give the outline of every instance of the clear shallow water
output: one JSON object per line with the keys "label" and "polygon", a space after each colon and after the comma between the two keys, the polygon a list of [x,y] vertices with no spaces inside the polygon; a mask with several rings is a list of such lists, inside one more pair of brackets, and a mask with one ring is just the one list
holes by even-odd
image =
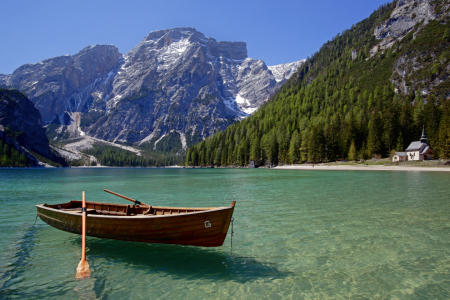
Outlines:
{"label": "clear shallow water", "polygon": [[[450,174],[426,172],[399,172],[199,169],[24,169],[20,170],[0,170],[0,298],[115,299],[215,299],[233,298],[262,299],[450,299]],[[186,206],[225,206],[236,200],[233,247],[230,247],[230,231],[223,247],[205,248],[112,241],[87,237],[87,257],[92,274],[90,279],[79,281],[75,279],[75,269],[80,259],[81,237],[52,228],[39,220],[33,225],[36,214],[35,203],[59,203],[81,198],[81,191],[85,190],[87,199],[123,203],[128,202],[102,191],[106,188],[153,205]]]}

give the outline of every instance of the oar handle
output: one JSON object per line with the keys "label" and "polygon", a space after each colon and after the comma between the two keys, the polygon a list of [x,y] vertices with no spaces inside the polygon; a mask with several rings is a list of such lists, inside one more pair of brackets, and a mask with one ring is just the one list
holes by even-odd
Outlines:
{"label": "oar handle", "polygon": [[86,209],[85,192],[83,190],[82,195],[82,256],[81,261],[85,261],[86,259],[86,218],[87,214]]}
{"label": "oar handle", "polygon": [[135,205],[143,205],[150,206],[146,204],[141,202],[125,196],[119,194],[108,190],[106,189],[104,189],[104,191],[112,194],[127,200],[135,203]]}

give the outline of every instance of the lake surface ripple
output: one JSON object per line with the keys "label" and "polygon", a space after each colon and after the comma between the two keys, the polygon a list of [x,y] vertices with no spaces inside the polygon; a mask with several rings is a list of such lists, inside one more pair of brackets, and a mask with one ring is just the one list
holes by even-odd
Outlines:
{"label": "lake surface ripple", "polygon": [[[450,173],[420,172],[320,171],[247,169],[180,169],[75,168],[71,169],[0,169],[0,299],[30,298],[79,299],[228,299],[450,299]],[[75,280],[75,269],[80,259],[81,237],[52,228],[38,219],[35,226],[36,204],[45,203],[53,204],[81,198],[81,191],[86,191],[87,200],[122,203],[128,202],[102,191],[108,189],[152,205],[183,206],[226,206],[236,199],[233,244],[231,248],[231,227],[223,247],[208,248],[123,242],[87,237],[87,257],[92,274],[91,278],[80,281]]]}

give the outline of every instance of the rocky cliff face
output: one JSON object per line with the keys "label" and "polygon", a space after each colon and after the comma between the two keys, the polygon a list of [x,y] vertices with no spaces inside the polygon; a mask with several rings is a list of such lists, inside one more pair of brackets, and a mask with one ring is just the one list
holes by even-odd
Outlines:
{"label": "rocky cliff face", "polygon": [[93,100],[95,93],[105,93],[109,86],[113,82],[108,82],[108,74],[116,68],[119,62],[121,55],[114,46],[96,45],[85,48],[75,55],[69,55],[51,58],[35,64],[27,64],[20,67],[14,71],[9,80],[9,84],[23,92],[33,101],[36,107],[41,113],[44,123],[57,122],[63,122],[62,118],[65,112],[80,111],[87,111]]}
{"label": "rocky cliff face", "polygon": [[[403,55],[395,61],[391,81],[395,84],[397,93],[403,93],[407,94],[420,89],[422,94],[428,94],[432,90],[445,90],[445,88],[439,88],[440,85],[444,86],[450,72],[450,55],[446,51],[450,38],[445,38],[445,28],[449,26],[450,6],[449,1],[418,0],[399,0],[389,18],[377,27],[374,31],[375,37],[381,41],[374,47],[370,51],[371,56],[376,55],[379,51],[383,52],[395,46],[397,42],[403,40],[404,38],[409,39],[411,44],[417,43],[416,38],[420,36],[418,44],[409,51],[407,55]],[[427,40],[427,36],[439,39],[440,43],[431,45]],[[422,43],[424,48],[417,52],[417,49],[422,47]],[[393,51],[397,51],[401,49],[393,49]]]}
{"label": "rocky cliff face", "polygon": [[298,69],[306,60],[304,59],[302,60],[290,63],[286,63],[268,67],[274,76],[276,81],[279,82],[283,83],[289,79]]}
{"label": "rocky cliff face", "polygon": [[8,135],[12,139],[22,146],[35,152],[47,158],[51,157],[51,151],[49,147],[49,141],[42,126],[42,121],[39,112],[34,106],[32,102],[19,92],[14,90],[10,90],[0,89],[0,132],[4,135]]}
{"label": "rocky cliff face", "polygon": [[436,19],[436,15],[434,12],[434,7],[430,4],[431,0],[399,0],[396,7],[392,13],[389,19],[375,29],[374,33],[377,39],[384,39],[388,37],[393,37],[398,38],[403,36],[409,32],[417,23],[424,21],[425,25],[431,20]]}
{"label": "rocky cliff face", "polygon": [[0,74],[0,87],[5,87],[9,86],[9,82],[11,75],[4,74]]}
{"label": "rocky cliff face", "polygon": [[235,99],[236,104],[239,106],[240,110],[248,114],[252,113],[256,110],[274,94],[278,88],[282,86],[291,75],[296,72],[298,68],[303,64],[305,60],[303,60],[287,64],[283,64],[267,67],[263,61],[247,58],[239,67],[236,78],[237,95],[230,97]]}
{"label": "rocky cliff face", "polygon": [[[106,140],[116,140],[130,143],[156,141],[170,131],[175,131],[181,133],[181,139],[185,140],[184,134],[204,137],[224,129],[237,120],[247,116],[268,100],[283,82],[278,82],[263,61],[248,58],[245,42],[217,42],[214,38],[209,38],[192,28],[177,28],[170,30],[164,30],[152,32],[134,48],[125,54],[123,64],[114,76],[113,88],[107,99],[107,116],[93,124],[86,127],[87,133]],[[97,113],[102,107],[92,107]],[[98,99],[97,103],[105,103]]]}
{"label": "rocky cliff face", "polygon": [[225,128],[236,121],[249,115],[272,96],[275,92],[300,65],[302,61],[290,64],[267,67],[263,61],[248,58],[245,42],[217,42],[214,38],[209,38],[192,28],[176,28],[168,30],[153,31],[135,47],[122,57],[114,46],[90,46],[73,56],[65,56],[49,59],[36,64],[28,64],[17,69],[10,77],[6,76],[4,80],[27,94],[42,114],[44,122],[65,124],[75,121],[67,117],[71,112],[80,112],[80,132],[106,140],[142,144],[150,141],[154,144],[170,132],[178,132],[184,146]]}

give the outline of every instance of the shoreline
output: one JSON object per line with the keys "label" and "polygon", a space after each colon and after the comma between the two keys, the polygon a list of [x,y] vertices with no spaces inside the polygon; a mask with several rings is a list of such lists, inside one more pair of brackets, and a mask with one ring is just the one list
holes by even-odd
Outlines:
{"label": "shoreline", "polygon": [[[323,165],[319,164],[317,165],[293,165],[285,165],[268,168],[261,167],[260,169],[285,170],[329,171],[415,171],[438,172],[450,172],[450,167],[442,166],[435,166],[431,167],[425,166],[397,166],[375,165]],[[71,166],[67,167],[59,167],[62,169],[70,168],[71,169],[103,169],[112,168],[110,169],[119,168],[142,169],[180,169],[184,168],[189,169],[211,169],[207,167],[193,167],[173,166],[157,167],[153,166],[149,167],[132,167],[110,166]],[[58,169],[57,167],[49,166],[37,166],[35,167],[0,167],[0,170],[7,169]],[[215,167],[215,169],[236,169],[232,167]],[[238,169],[249,169],[245,167],[235,168]]]}
{"label": "shoreline", "polygon": [[279,170],[308,170],[312,171],[317,170],[324,170],[331,171],[329,170],[340,171],[417,171],[440,172],[450,172],[450,167],[430,167],[422,166],[424,167],[412,166],[396,166],[374,165],[363,165],[359,166],[351,165],[313,165],[294,165],[284,165],[272,168]]}
{"label": "shoreline", "polygon": [[123,168],[144,169],[149,169],[164,168],[171,169],[169,168],[176,169],[181,169],[185,167],[181,166],[157,166],[159,167],[153,166],[149,166],[145,167],[141,166],[105,166],[101,165],[93,166],[72,166],[60,167],[56,167],[49,165],[39,165],[41,166],[20,167],[0,167],[0,170],[5,169],[78,169],[76,168],[86,169],[90,168],[91,169],[99,168],[103,169],[110,168]]}

